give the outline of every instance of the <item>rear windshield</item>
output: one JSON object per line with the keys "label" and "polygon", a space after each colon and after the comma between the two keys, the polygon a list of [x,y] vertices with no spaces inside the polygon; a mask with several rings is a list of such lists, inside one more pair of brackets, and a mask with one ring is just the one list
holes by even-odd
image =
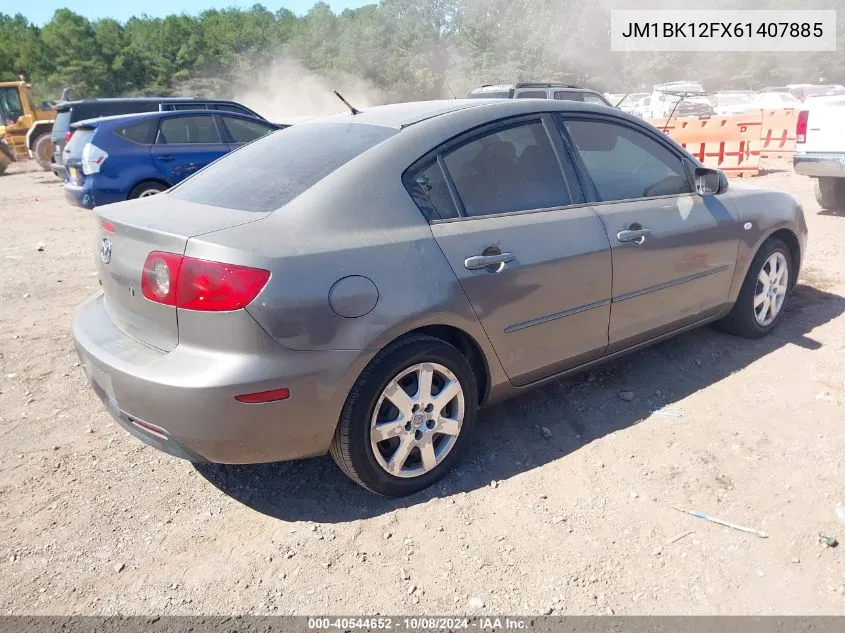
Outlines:
{"label": "rear windshield", "polygon": [[396,129],[363,124],[315,123],[295,126],[270,134],[237,150],[174,187],[168,195],[184,200],[213,206],[265,213],[279,208],[294,199],[338,168],[396,133]]}
{"label": "rear windshield", "polygon": [[64,151],[71,156],[81,156],[85,144],[90,140],[94,133],[94,130],[89,128],[82,128],[74,131],[70,141]]}
{"label": "rear windshield", "polygon": [[53,135],[56,137],[63,136],[69,127],[71,122],[71,110],[61,110],[57,112],[53,126]]}

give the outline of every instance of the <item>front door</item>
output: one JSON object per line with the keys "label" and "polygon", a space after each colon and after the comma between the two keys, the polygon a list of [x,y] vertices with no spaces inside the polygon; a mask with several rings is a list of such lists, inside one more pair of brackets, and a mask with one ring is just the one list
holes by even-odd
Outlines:
{"label": "front door", "polygon": [[610,351],[627,347],[713,315],[727,305],[736,262],[739,228],[737,214],[717,196],[699,196],[694,190],[691,175],[684,162],[685,158],[661,138],[617,120],[582,117],[565,120],[564,127],[577,155],[577,162],[594,208],[604,222],[611,244],[613,259],[613,286],[609,335]]}
{"label": "front door", "polygon": [[606,352],[611,284],[611,260],[608,240],[598,215],[584,203],[570,163],[561,163],[563,146],[552,117],[536,115],[526,119],[495,125],[450,144],[437,158],[419,167],[416,178],[434,205],[442,208],[457,200],[457,218],[432,221],[431,230],[461,284],[511,381],[520,386],[596,358]]}
{"label": "front door", "polygon": [[156,143],[152,146],[151,153],[154,164],[168,183],[175,184],[227,153],[230,147],[223,142],[221,135],[213,116],[209,115],[174,115],[162,118]]}

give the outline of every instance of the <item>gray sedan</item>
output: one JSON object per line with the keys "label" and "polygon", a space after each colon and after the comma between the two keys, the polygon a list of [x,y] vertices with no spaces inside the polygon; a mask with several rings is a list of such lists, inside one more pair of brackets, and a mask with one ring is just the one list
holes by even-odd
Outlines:
{"label": "gray sedan", "polygon": [[478,408],[712,321],[745,338],[768,334],[782,317],[805,253],[807,230],[800,204],[786,194],[730,184],[721,172],[706,169],[670,139],[641,120],[615,110],[575,102],[531,99],[435,101],[392,105],[305,122],[255,142],[223,158],[162,195],[96,209],[97,264],[102,291],[80,306],[73,319],[73,336],[87,379],[118,423],[141,440],[171,454],[198,462],[253,463],[295,459],[330,453],[349,478],[383,495],[408,495],[433,483],[453,466],[472,435]]}

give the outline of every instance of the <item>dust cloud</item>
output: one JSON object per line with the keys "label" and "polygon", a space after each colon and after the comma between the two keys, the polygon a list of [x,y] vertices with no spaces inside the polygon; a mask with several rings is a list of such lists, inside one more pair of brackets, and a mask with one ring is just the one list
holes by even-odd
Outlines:
{"label": "dust cloud", "polygon": [[236,80],[230,98],[258,112],[267,119],[279,123],[294,123],[308,118],[324,116],[345,111],[347,107],[331,92],[337,89],[350,104],[358,108],[370,107],[388,102],[387,93],[362,78],[343,73],[329,77],[313,72],[294,59],[281,54],[270,64],[254,73],[252,77]]}

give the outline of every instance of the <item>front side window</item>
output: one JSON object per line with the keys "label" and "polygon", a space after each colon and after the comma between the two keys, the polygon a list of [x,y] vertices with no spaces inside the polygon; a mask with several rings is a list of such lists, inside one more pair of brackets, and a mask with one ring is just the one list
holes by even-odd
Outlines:
{"label": "front side window", "polygon": [[557,207],[571,204],[570,195],[550,140],[543,124],[538,121],[500,129],[473,140],[445,154],[444,162],[468,216],[476,216]]}
{"label": "front side window", "polygon": [[222,116],[221,118],[230,135],[234,143],[247,143],[257,139],[275,130],[275,128],[266,124],[250,120],[227,116]]}
{"label": "front side window", "polygon": [[592,93],[586,92],[582,93],[584,102],[594,104],[607,106],[607,102],[599,95]]}
{"label": "front side window", "polygon": [[681,159],[663,145],[645,134],[625,126],[603,121],[589,121],[567,120],[565,126],[586,169],[593,182],[602,201],[628,200],[665,195],[672,195],[692,193],[692,186]]}
{"label": "front side window", "polygon": [[211,115],[197,115],[195,116],[182,116],[166,118],[161,121],[160,130],[157,141],[158,144],[218,144],[222,142],[219,131]]}

